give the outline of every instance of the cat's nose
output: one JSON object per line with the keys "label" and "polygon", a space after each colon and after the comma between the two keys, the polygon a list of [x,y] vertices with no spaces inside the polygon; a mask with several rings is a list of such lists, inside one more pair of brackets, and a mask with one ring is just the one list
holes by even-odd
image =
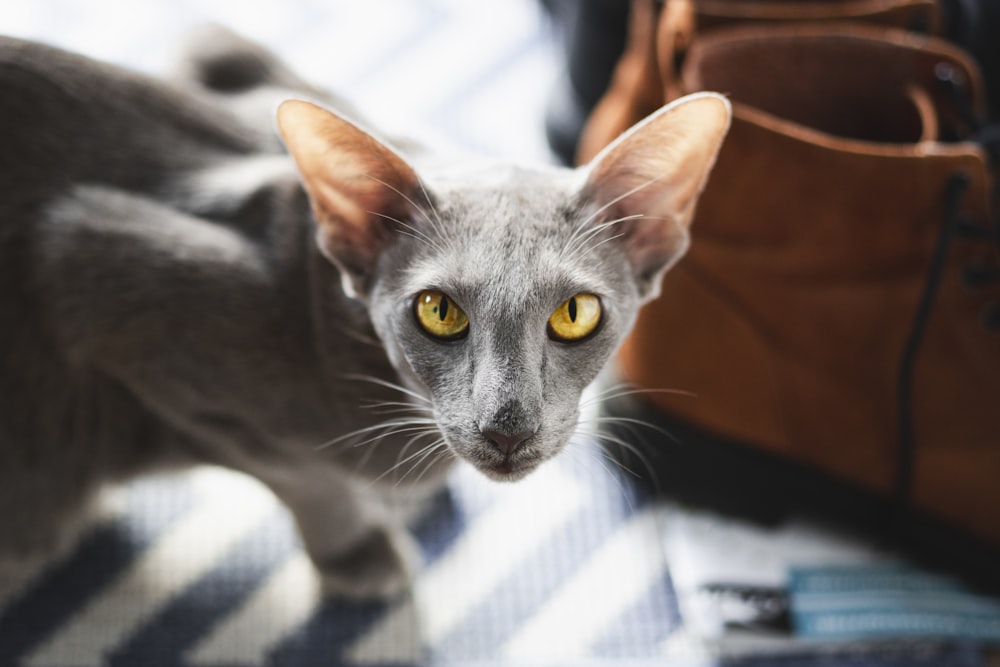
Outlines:
{"label": "cat's nose", "polygon": [[524,442],[536,433],[534,429],[529,429],[520,431],[513,433],[507,433],[497,430],[487,428],[481,431],[482,435],[495,445],[503,455],[509,456],[513,454],[519,447]]}

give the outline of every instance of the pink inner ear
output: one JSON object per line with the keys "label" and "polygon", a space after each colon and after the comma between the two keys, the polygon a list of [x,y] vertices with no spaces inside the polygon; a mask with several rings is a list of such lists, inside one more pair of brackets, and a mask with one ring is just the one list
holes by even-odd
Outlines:
{"label": "pink inner ear", "polygon": [[319,240],[324,253],[344,270],[361,277],[370,273],[379,255],[392,237],[393,220],[404,222],[413,214],[414,198],[420,190],[419,180],[414,170],[392,149],[351,123],[311,103],[293,100],[282,104],[278,113],[279,126],[286,143],[298,166],[320,227]]}
{"label": "pink inner ear", "polygon": [[619,197],[622,205],[634,212],[673,217],[683,226],[689,222],[687,218],[704,186],[729,126],[731,112],[729,103],[722,96],[711,93],[699,93],[678,100],[664,107],[636,125],[605,149],[590,163],[587,189],[605,205]]}
{"label": "pink inner ear", "polygon": [[608,231],[613,235],[619,235],[637,277],[642,281],[652,280],[657,273],[673,263],[684,253],[688,245],[687,225],[683,224],[684,210],[679,210],[675,195],[679,186],[670,173],[655,177],[631,172],[615,172],[613,168],[622,164],[600,165],[608,168],[605,172],[595,171],[589,182],[591,189],[587,196],[591,201],[601,202],[597,208],[606,207],[603,213],[595,220],[595,225],[620,220]]}
{"label": "pink inner ear", "polygon": [[688,238],[687,230],[692,220],[697,200],[705,184],[729,125],[730,109],[728,102],[717,94],[701,93],[678,100],[655,113],[624,134],[591,162],[584,195],[596,209],[606,208],[603,220],[632,216],[643,216],[622,223],[623,242],[639,280],[649,280],[676,261],[687,248]]}
{"label": "pink inner ear", "polygon": [[645,280],[651,279],[660,271],[670,266],[686,252],[689,244],[688,230],[672,219],[653,219],[644,218],[628,222],[629,229],[625,238],[628,253],[638,276]]}

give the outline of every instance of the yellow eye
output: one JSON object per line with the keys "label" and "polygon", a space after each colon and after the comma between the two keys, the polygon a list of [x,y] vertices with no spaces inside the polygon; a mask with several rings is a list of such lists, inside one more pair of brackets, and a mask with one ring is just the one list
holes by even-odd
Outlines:
{"label": "yellow eye", "polygon": [[602,310],[599,298],[591,294],[578,294],[566,301],[557,308],[550,317],[548,323],[549,336],[555,340],[570,342],[583,339],[595,331],[602,318]]}
{"label": "yellow eye", "polygon": [[433,336],[442,339],[456,339],[465,335],[469,327],[469,321],[465,313],[447,296],[441,292],[434,290],[425,290],[418,295],[414,305],[416,318],[423,329]]}

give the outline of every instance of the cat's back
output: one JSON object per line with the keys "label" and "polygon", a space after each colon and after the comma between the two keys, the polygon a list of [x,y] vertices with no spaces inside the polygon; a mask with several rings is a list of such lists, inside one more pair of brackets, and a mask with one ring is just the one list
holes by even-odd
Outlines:
{"label": "cat's back", "polygon": [[[37,259],[47,248],[64,243],[67,234],[58,212],[76,208],[75,218],[102,217],[108,206],[87,209],[82,202],[94,199],[93,193],[108,193],[107,202],[134,201],[190,213],[207,199],[195,176],[245,161],[261,162],[262,153],[274,150],[269,128],[251,128],[222,107],[178,85],[40,43],[0,36],[0,126],[5,129],[0,161],[0,318],[22,320],[38,309],[26,305],[38,295]],[[119,224],[132,225],[128,218],[142,217],[143,205],[119,212]],[[255,181],[227,199],[246,199],[259,184]]]}
{"label": "cat's back", "polygon": [[[188,241],[179,230],[165,229],[176,219],[188,223],[185,229],[208,232],[189,240],[220,238],[239,248],[244,230],[235,231],[236,220],[199,219],[178,199],[187,196],[192,175],[217,171],[219,166],[260,158],[263,131],[245,125],[225,110],[173,84],[38,43],[0,36],[0,123],[4,136],[0,159],[0,461],[44,440],[38,425],[72,422],[65,415],[78,410],[95,413],[88,403],[110,404],[104,411],[122,416],[129,401],[108,390],[108,381],[70,363],[66,351],[100,315],[99,305],[127,307],[123,294],[139,294],[139,300],[156,301],[162,294],[139,289],[143,284],[170,286],[150,269],[167,254],[143,253],[143,239]],[[242,192],[223,203],[251,197]]]}
{"label": "cat's back", "polygon": [[43,44],[0,36],[0,121],[5,133],[4,150],[0,152],[0,224],[8,225],[39,203],[58,195],[76,183],[102,184],[136,192],[150,192],[174,174],[198,167],[218,157],[245,154],[256,149],[257,136],[221,110],[168,83]]}

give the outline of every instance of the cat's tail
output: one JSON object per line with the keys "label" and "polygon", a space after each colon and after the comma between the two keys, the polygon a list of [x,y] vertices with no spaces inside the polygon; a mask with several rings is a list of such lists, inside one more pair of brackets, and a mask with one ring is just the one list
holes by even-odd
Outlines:
{"label": "cat's tail", "polygon": [[188,88],[192,87],[226,107],[252,126],[259,127],[265,122],[270,128],[273,121],[273,113],[280,100],[291,98],[306,98],[358,120],[360,115],[349,102],[325,89],[315,86],[299,76],[264,45],[254,42],[227,28],[216,24],[208,24],[192,30],[183,42],[168,77]]}
{"label": "cat's tail", "polygon": [[298,76],[288,67],[263,46],[249,40],[227,28],[216,24],[208,24],[192,30],[183,41],[172,74],[177,80],[202,87],[206,90],[221,94],[239,94],[263,87],[274,87],[297,91],[301,93],[320,92]]}

